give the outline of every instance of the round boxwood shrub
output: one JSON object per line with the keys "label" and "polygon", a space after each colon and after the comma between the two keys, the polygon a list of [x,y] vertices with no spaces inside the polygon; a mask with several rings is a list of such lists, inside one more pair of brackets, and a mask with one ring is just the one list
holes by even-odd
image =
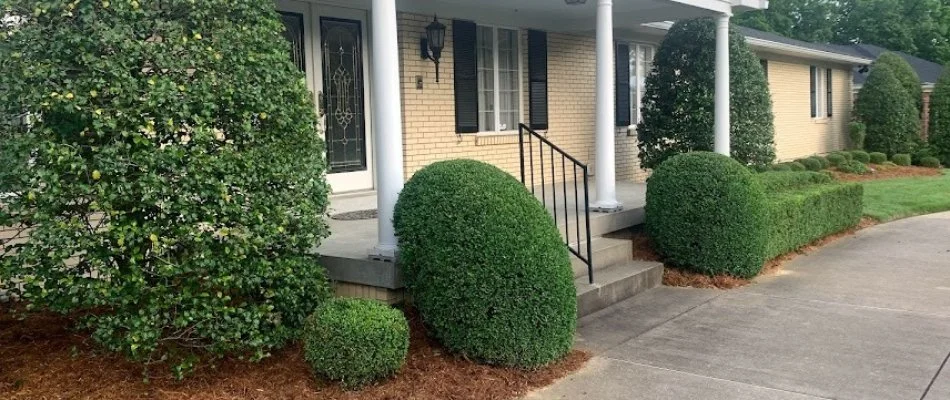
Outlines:
{"label": "round boxwood shrub", "polygon": [[790,169],[793,171],[805,171],[808,169],[802,163],[798,162],[788,162],[787,165],[789,165]]}
{"label": "round boxwood shrub", "polygon": [[433,335],[451,351],[490,364],[531,368],[545,365],[562,357],[571,349],[576,325],[576,295],[569,253],[549,213],[531,193],[515,178],[494,166],[471,160],[452,160],[432,164],[416,173],[405,186],[398,200],[394,217],[396,232],[400,240],[400,254],[404,280],[416,306]]}
{"label": "round boxwood shrub", "polygon": [[791,171],[791,167],[788,164],[782,163],[778,164],[773,164],[770,169],[772,171],[782,172]]}
{"label": "round boxwood shrub", "polygon": [[866,164],[870,162],[870,158],[869,153],[866,152],[861,150],[856,150],[851,152],[853,161],[857,161]]}
{"label": "round boxwood shrub", "polygon": [[[639,157],[644,168],[654,168],[673,155],[694,151],[712,151],[714,142],[714,107],[715,77],[713,73],[715,57],[715,21],[710,18],[680,20],[671,27],[657,51],[652,70],[646,78],[642,112],[643,119],[637,129]],[[749,47],[743,35],[732,27],[729,37],[731,81],[731,155],[745,165],[768,165],[775,160],[774,131],[774,119],[768,82],[758,57]]]}
{"label": "round boxwood shrub", "polygon": [[910,166],[912,163],[912,158],[910,154],[895,154],[891,160],[892,162],[899,166]]}
{"label": "round boxwood shrub", "polygon": [[822,169],[822,165],[820,161],[816,159],[812,158],[806,158],[797,161],[801,164],[809,171],[819,171]]}
{"label": "round boxwood shrub", "polygon": [[[168,360],[180,374],[188,371],[204,355],[260,358],[298,335],[306,317],[331,294],[324,272],[310,253],[329,232],[323,219],[327,205],[324,152],[313,100],[302,73],[292,63],[282,24],[272,2],[259,0],[138,2],[134,1],[8,0],[0,9],[0,133],[4,167],[16,163],[18,194],[4,198],[0,226],[19,225],[31,229],[30,239],[24,244],[4,243],[0,249],[0,283],[36,308],[76,315],[98,344],[140,361]],[[30,116],[31,124],[22,124],[12,116]]]}
{"label": "round boxwood shrub", "polygon": [[869,162],[872,164],[881,164],[887,161],[887,156],[885,153],[875,152],[871,152],[873,153],[869,153]]}
{"label": "round boxwood shrub", "polygon": [[847,161],[848,161],[845,156],[839,153],[834,153],[830,154],[826,157],[829,162],[832,166],[838,166]]}
{"label": "round boxwood shrub", "polygon": [[851,122],[849,125],[849,134],[851,145],[853,149],[860,150],[864,148],[864,146],[866,135],[866,128],[865,124],[858,122]]}
{"label": "round boxwood shrub", "polygon": [[758,274],[763,266],[767,235],[764,221],[766,196],[761,185],[752,173],[736,161],[722,155],[704,152],[696,152],[676,156],[661,164],[649,179],[647,187],[646,227],[662,256],[671,264],[710,275],[724,274],[748,279]]}
{"label": "round boxwood shrub", "polygon": [[402,312],[374,300],[336,298],[325,303],[307,320],[302,337],[305,358],[317,375],[341,383],[345,388],[354,389],[392,375],[403,366],[408,352],[410,336],[408,324]]}
{"label": "round boxwood shrub", "polygon": [[824,156],[814,156],[811,158],[813,158],[819,161],[823,170],[829,168],[833,165],[832,164],[828,158]]}
{"label": "round boxwood shrub", "polygon": [[837,168],[842,172],[853,174],[866,174],[870,172],[866,164],[856,160],[850,160],[852,161],[847,161],[839,165]]}
{"label": "round boxwood shrub", "polygon": [[925,157],[921,159],[920,166],[928,168],[940,168],[941,164],[939,159],[935,157]]}

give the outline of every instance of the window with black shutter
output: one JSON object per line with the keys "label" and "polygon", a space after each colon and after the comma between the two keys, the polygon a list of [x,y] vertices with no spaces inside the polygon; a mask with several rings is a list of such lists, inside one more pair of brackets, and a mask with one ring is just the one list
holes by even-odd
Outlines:
{"label": "window with black shutter", "polygon": [[818,114],[817,111],[818,104],[817,93],[817,66],[811,66],[810,71],[810,92],[811,102],[811,117],[816,118]]}
{"label": "window with black shutter", "polygon": [[453,20],[452,28],[453,32],[454,81],[456,126],[456,133],[478,133],[478,86],[476,41],[477,43],[477,28],[474,22],[458,20]]}
{"label": "window with black shutter", "polygon": [[615,68],[616,126],[627,126],[631,125],[631,106],[630,83],[630,45],[621,43],[616,46]]}
{"label": "window with black shutter", "polygon": [[833,92],[832,79],[833,69],[826,69],[826,109],[828,118],[833,116]]}
{"label": "window with black shutter", "polygon": [[529,30],[528,35],[529,104],[529,124],[532,129],[548,129],[548,98],[547,45],[547,34],[541,31]]}

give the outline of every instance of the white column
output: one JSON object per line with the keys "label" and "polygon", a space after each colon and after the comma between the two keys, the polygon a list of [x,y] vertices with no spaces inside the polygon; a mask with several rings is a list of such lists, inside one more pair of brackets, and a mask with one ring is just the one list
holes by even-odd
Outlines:
{"label": "white column", "polygon": [[614,58],[615,52],[613,34],[613,25],[612,0],[598,0],[597,4],[596,31],[596,112],[595,135],[596,151],[595,162],[596,200],[592,206],[594,210],[607,212],[619,210],[622,206],[617,199],[615,180],[615,136]]}
{"label": "white column", "polygon": [[716,37],[715,72],[715,101],[714,124],[714,149],[716,153],[730,156],[731,152],[730,135],[730,70],[729,37],[730,14],[723,14],[717,18]]}
{"label": "white column", "polygon": [[373,126],[378,216],[378,243],[371,255],[387,258],[396,256],[397,242],[392,222],[394,208],[403,185],[404,177],[400,85],[397,33],[397,20],[395,0],[372,0],[371,19],[372,42],[371,57],[371,90],[374,120]]}

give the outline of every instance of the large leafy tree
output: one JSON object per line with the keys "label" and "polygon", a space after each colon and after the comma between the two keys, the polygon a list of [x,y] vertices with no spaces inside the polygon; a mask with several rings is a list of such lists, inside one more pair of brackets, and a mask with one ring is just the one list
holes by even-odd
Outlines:
{"label": "large leafy tree", "polygon": [[944,165],[950,165],[950,68],[943,73],[938,81],[931,96],[930,105],[930,120],[928,141]]}
{"label": "large leafy tree", "polygon": [[140,1],[3,0],[2,12],[7,14],[0,39],[0,159],[4,168],[0,225],[19,228],[26,240],[0,241],[0,285],[32,307],[76,315],[98,343],[142,362],[172,360],[181,373],[204,351],[260,358],[295,336],[305,317],[330,293],[323,271],[307,254],[328,233],[324,220],[328,189],[324,181],[323,145],[316,131],[315,108],[301,73],[292,65],[282,27],[271,0],[190,0]]}
{"label": "large leafy tree", "polygon": [[[677,22],[670,30],[657,52],[652,71],[646,80],[646,87],[643,103],[643,120],[638,127],[639,157],[644,167],[654,168],[673,155],[694,151],[711,151],[713,147],[713,135],[715,80],[715,23],[710,19],[695,19]],[[768,84],[758,58],[748,47],[744,37],[733,29],[730,35],[731,101],[731,131],[732,157],[747,165],[762,165],[771,163],[775,159],[774,142],[774,120]]]}
{"label": "large leafy tree", "polygon": [[865,149],[871,152],[880,152],[892,155],[902,153],[910,153],[914,148],[920,133],[921,120],[913,98],[903,87],[892,66],[886,63],[876,63],[872,68],[867,80],[858,95],[855,108],[857,118],[866,125]]}
{"label": "large leafy tree", "polygon": [[775,33],[788,37],[813,42],[831,42],[836,36],[836,26],[838,22],[839,3],[832,0],[785,0],[781,1],[771,1],[769,9],[748,12],[737,15],[734,23],[752,28]]}

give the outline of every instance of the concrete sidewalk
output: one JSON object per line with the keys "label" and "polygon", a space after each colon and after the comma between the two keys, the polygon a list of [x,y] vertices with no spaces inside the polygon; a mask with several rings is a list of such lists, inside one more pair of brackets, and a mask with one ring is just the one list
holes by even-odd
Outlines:
{"label": "concrete sidewalk", "polygon": [[630,399],[725,400],[766,399],[789,400],[805,399],[950,400],[950,365],[940,368],[950,356],[950,212],[914,218],[874,227],[789,263],[781,275],[761,279],[753,286],[733,291],[660,288],[587,317],[580,322],[578,345],[596,352],[596,357],[582,370],[551,387],[529,395],[527,399]]}

